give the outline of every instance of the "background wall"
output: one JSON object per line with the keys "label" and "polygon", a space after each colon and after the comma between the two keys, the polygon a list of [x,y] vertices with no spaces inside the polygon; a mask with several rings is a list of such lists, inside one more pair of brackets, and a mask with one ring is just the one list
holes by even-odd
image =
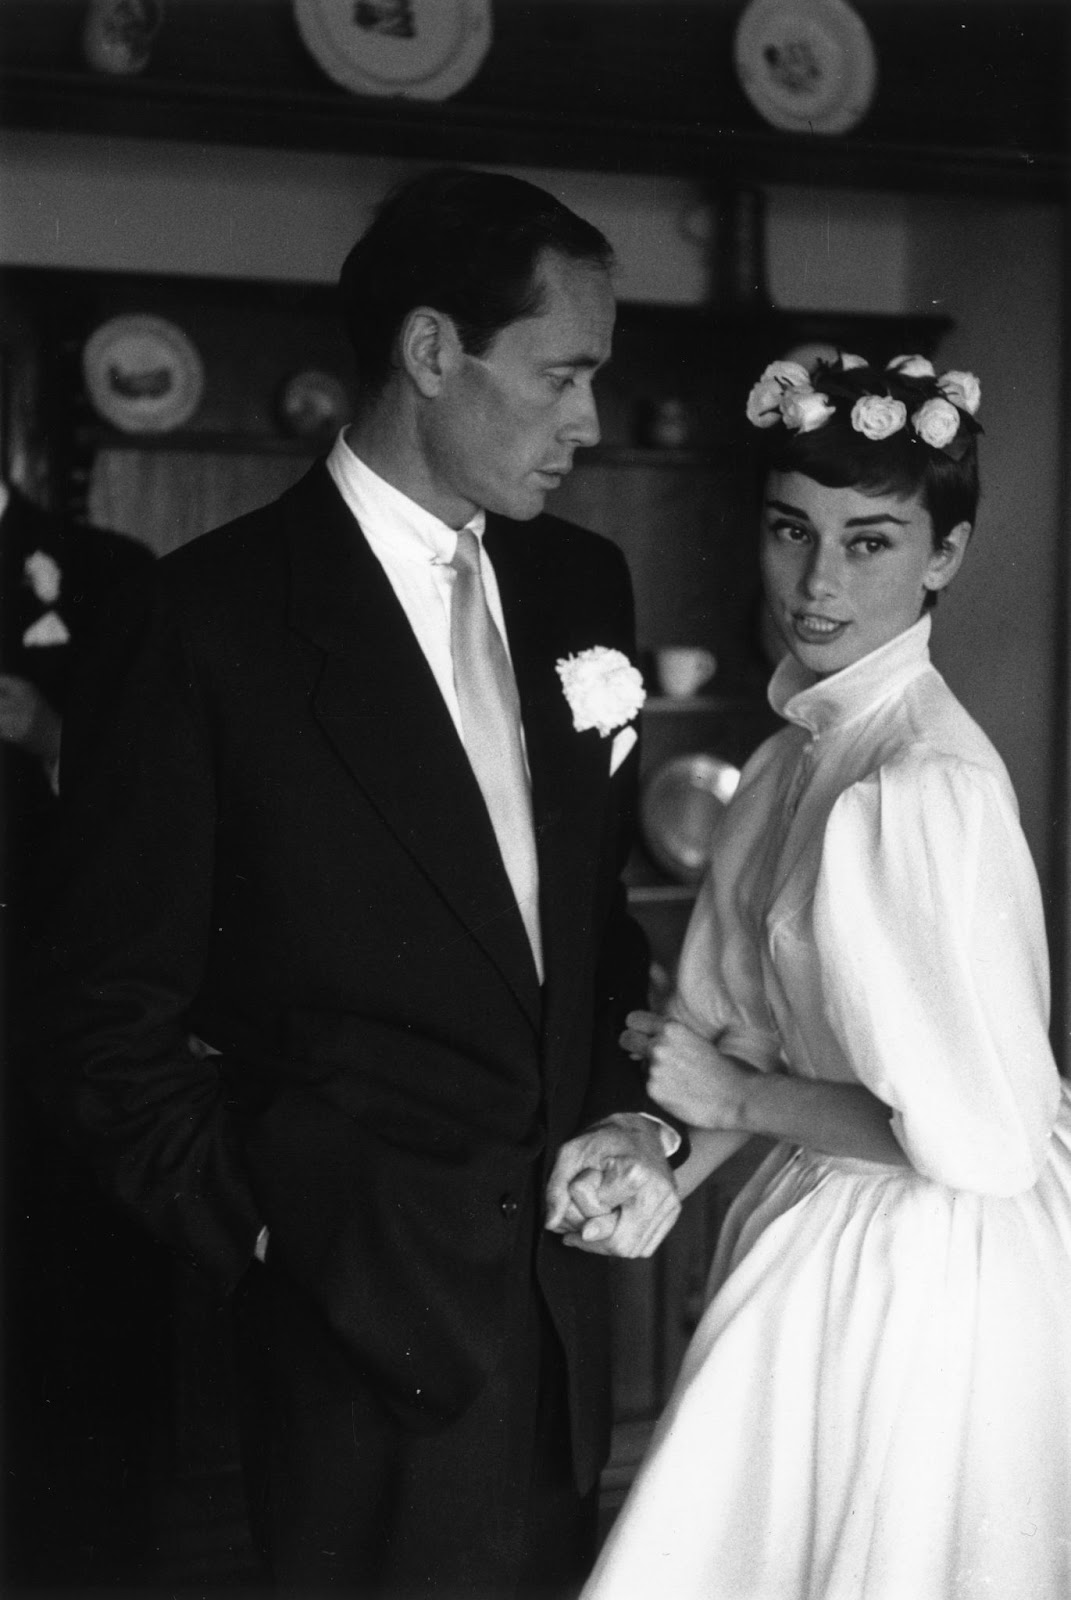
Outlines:
{"label": "background wall", "polygon": [[[1062,739],[1057,737],[1057,614],[1064,518],[1060,497],[1064,314],[1062,209],[1049,203],[1011,204],[964,198],[775,187],[768,189],[767,268],[771,294],[782,307],[888,312],[937,310],[957,323],[941,352],[942,364],[977,370],[982,382],[984,501],[974,548],[962,578],[940,607],[934,653],[953,686],[1005,754],[1020,796],[1026,830],[1048,893],[1056,855],[1055,771]],[[380,196],[408,167],[398,160],[10,131],[0,134],[0,263],[328,281]],[[628,299],[691,304],[708,289],[709,218],[700,189],[688,180],[565,172],[527,171],[607,231],[619,254],[619,294]]]}

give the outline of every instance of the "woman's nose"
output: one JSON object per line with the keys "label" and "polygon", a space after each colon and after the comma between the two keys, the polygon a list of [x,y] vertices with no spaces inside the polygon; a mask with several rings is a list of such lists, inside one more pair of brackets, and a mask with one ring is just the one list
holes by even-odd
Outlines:
{"label": "woman's nose", "polygon": [[802,574],[802,587],[807,595],[816,598],[835,594],[839,587],[839,566],[835,553],[816,548],[811,554]]}

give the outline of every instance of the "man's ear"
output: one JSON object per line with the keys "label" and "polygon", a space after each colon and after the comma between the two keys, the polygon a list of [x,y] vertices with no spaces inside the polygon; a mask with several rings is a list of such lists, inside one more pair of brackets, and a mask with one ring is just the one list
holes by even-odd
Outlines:
{"label": "man's ear", "polygon": [[400,353],[403,367],[423,395],[433,397],[440,392],[444,382],[456,366],[461,354],[461,345],[453,318],[431,307],[414,307],[406,316],[400,332]]}
{"label": "man's ear", "polygon": [[972,523],[964,521],[955,525],[941,541],[940,547],[933,552],[923,582],[926,590],[938,591],[948,586],[959,571],[966,553],[972,530]]}

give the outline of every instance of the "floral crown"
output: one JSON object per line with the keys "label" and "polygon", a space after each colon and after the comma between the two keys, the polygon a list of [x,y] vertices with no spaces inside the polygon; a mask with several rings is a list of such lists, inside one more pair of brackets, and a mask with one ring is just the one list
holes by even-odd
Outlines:
{"label": "floral crown", "polygon": [[899,355],[882,371],[872,368],[861,356],[839,353],[834,360],[817,362],[813,373],[797,362],[781,359],[770,364],[748,394],[747,419],[759,429],[781,424],[793,431],[806,434],[822,427],[843,407],[849,407],[851,427],[872,441],[882,441],[907,428],[914,439],[957,460],[966,452],[973,436],[982,431],[975,417],[980,401],[980,383],[972,372],[948,371],[938,376],[931,362],[921,355]]}

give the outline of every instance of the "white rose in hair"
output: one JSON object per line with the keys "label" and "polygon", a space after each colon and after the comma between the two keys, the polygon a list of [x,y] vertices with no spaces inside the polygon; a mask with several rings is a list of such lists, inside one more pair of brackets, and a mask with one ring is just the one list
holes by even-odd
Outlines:
{"label": "white rose in hair", "polygon": [[907,377],[926,378],[931,378],[935,376],[935,369],[928,359],[920,355],[899,355],[887,364],[887,370],[896,371]]}
{"label": "white rose in hair", "polygon": [[973,373],[952,370],[942,374],[937,381],[942,392],[952,404],[961,408],[971,415],[975,415],[980,405],[980,384],[978,379]]}
{"label": "white rose in hair", "polygon": [[783,394],[780,409],[785,426],[801,433],[807,433],[818,429],[835,414],[835,407],[831,405],[824,394],[813,390],[790,389]]}
{"label": "white rose in hair", "polygon": [[746,408],[747,420],[757,427],[764,428],[772,426],[780,420],[780,405],[783,389],[774,379],[762,378],[754,385],[749,394]]}
{"label": "white rose in hair", "polygon": [[924,403],[912,417],[913,426],[921,441],[936,449],[942,449],[954,439],[959,429],[959,413],[954,404],[944,398],[932,398]]}
{"label": "white rose in hair", "polygon": [[865,358],[855,354],[847,353],[842,352],[840,356],[841,366],[843,370],[850,370],[865,367],[870,364]]}
{"label": "white rose in hair", "polygon": [[882,441],[904,428],[907,418],[906,406],[900,401],[887,396],[865,395],[856,401],[851,414],[852,427],[874,441]]}
{"label": "white rose in hair", "polygon": [[579,732],[595,727],[603,738],[633,719],[647,699],[642,677],[623,652],[605,647],[597,646],[557,661],[556,666],[573,718],[573,728]]}
{"label": "white rose in hair", "polygon": [[788,360],[776,360],[767,366],[760,377],[764,380],[776,381],[783,387],[792,389],[809,388],[811,380],[809,371],[800,363]]}

